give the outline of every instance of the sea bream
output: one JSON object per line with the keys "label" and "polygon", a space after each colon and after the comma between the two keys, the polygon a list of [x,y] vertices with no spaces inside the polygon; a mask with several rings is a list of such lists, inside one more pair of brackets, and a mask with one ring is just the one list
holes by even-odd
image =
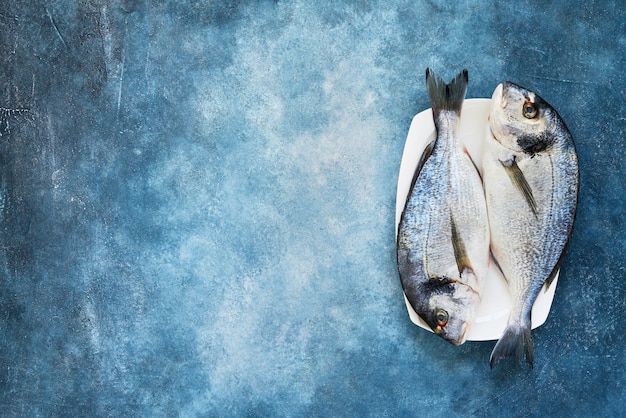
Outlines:
{"label": "sea bream", "polygon": [[465,69],[448,84],[427,68],[426,81],[437,136],[424,152],[416,170],[406,203],[399,223],[397,242],[397,259],[400,277],[404,292],[413,309],[429,326],[439,336],[456,345],[462,344],[466,339],[474,318],[488,270],[489,256],[489,232],[485,200],[480,176],[459,137],[459,121],[468,81],[468,73]]}
{"label": "sea bream", "polygon": [[483,179],[490,226],[492,253],[507,282],[513,304],[505,331],[493,350],[490,360],[491,368],[505,357],[514,356],[520,361],[525,355],[527,364],[533,367],[533,345],[531,335],[531,309],[544,284],[548,285],[557,271],[572,231],[577,204],[579,179],[578,161],[572,136],[558,113],[538,95],[513,83],[505,82],[497,87],[493,94],[488,128],[483,149]]}

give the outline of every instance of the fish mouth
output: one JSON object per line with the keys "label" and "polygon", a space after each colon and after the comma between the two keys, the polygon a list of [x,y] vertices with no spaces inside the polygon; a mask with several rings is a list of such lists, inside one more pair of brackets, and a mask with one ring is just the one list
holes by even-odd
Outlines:
{"label": "fish mouth", "polygon": [[460,337],[455,341],[453,341],[454,344],[458,346],[463,344],[467,339],[469,334],[470,325],[466,322],[461,326]]}
{"label": "fish mouth", "polygon": [[500,131],[499,115],[501,114],[507,103],[504,93],[505,85],[508,83],[500,83],[495,89],[492,95],[491,102],[491,106],[489,115],[488,119],[489,129],[494,140],[504,146],[501,142],[499,138],[501,132]]}
{"label": "fish mouth", "polygon": [[493,93],[492,96],[492,109],[497,105],[499,105],[503,109],[506,105],[506,101],[503,94],[504,88],[504,84],[500,83],[496,88]]}

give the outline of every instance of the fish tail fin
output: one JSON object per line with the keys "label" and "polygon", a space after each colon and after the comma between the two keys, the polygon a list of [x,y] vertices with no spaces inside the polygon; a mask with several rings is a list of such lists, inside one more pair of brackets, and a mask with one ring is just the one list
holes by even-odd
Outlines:
{"label": "fish tail fin", "polygon": [[501,360],[511,356],[515,356],[518,362],[522,360],[523,355],[525,354],[527,364],[533,369],[534,361],[533,344],[531,334],[531,323],[529,321],[527,326],[521,326],[516,324],[507,326],[502,337],[497,342],[492,352],[490,359],[490,367],[492,368]]}
{"label": "fish tail fin", "polygon": [[447,85],[441,77],[435,75],[431,68],[427,68],[426,73],[426,81],[428,93],[435,121],[437,124],[437,117],[442,110],[450,110],[455,111],[459,116],[461,111],[462,106],[466,93],[468,82],[468,71],[465,69],[460,73]]}

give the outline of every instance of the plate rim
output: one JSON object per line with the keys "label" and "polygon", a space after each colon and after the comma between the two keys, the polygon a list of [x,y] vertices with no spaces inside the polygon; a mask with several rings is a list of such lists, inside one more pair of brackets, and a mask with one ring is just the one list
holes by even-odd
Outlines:
{"label": "plate rim", "polygon": [[[399,169],[396,193],[395,237],[397,242],[398,229],[401,217],[408,195],[406,184],[407,173],[410,172],[411,181],[419,160],[425,148],[436,135],[431,108],[427,108],[413,116],[405,142]],[[560,269],[557,269],[554,279],[549,286],[544,285],[543,290],[534,302],[531,315],[532,321],[531,329],[535,329],[545,323],[551,309],[559,277]],[[482,122],[473,122],[469,119],[476,113],[480,113],[481,109],[491,105],[491,98],[469,98],[464,101],[459,130],[461,139],[469,137],[462,130],[473,124],[484,124],[483,133],[487,123],[487,118]],[[484,323],[490,321],[477,318],[476,323],[483,323],[480,328],[476,328],[476,324],[470,330],[467,341],[489,341],[499,339],[505,328],[502,324],[503,314],[507,317],[511,307],[509,299],[509,308],[507,312],[495,312],[491,315],[496,317],[500,324],[498,328],[486,332]],[[430,328],[413,309],[403,291],[404,300],[411,321],[416,325],[432,333]],[[475,141],[480,143],[478,147],[473,146],[474,152],[468,145],[468,153],[479,169],[483,166],[481,156],[473,156],[477,148],[482,149],[482,135],[480,140]],[[490,271],[498,269],[490,260]],[[500,272],[496,271],[501,280],[504,280]],[[420,155],[408,155],[413,152]]]}

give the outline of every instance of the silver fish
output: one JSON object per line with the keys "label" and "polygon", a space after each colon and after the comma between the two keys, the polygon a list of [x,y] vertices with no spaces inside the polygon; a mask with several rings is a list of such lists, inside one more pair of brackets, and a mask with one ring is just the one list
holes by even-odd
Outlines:
{"label": "silver fish", "polygon": [[404,292],[411,306],[436,334],[455,345],[460,345],[465,341],[474,319],[487,273],[489,260],[489,232],[485,200],[480,176],[458,136],[459,121],[468,81],[468,72],[464,70],[448,84],[427,68],[426,82],[437,133],[435,140],[427,147],[417,168],[398,229],[397,248],[397,259],[400,277]]}
{"label": "silver fish", "polygon": [[535,93],[509,82],[497,86],[493,94],[488,128],[483,151],[483,179],[491,233],[491,249],[496,262],[507,281],[513,304],[505,331],[496,344],[490,358],[490,366],[494,367],[501,359],[514,355],[520,362],[525,353],[526,361],[533,368],[534,359],[531,332],[531,309],[544,284],[549,285],[557,271],[572,231],[577,204],[579,179],[578,161],[572,136],[557,112]]}

